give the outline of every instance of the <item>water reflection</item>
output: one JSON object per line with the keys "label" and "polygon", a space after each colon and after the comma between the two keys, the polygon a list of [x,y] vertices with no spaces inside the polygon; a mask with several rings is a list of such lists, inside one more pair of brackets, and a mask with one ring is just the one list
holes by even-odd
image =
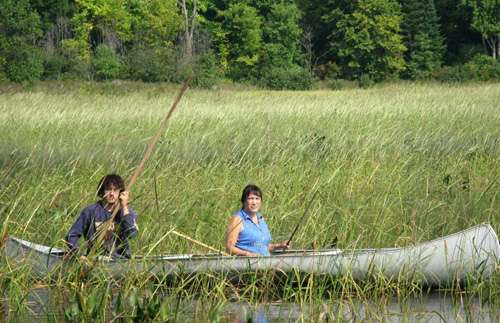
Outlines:
{"label": "water reflection", "polygon": [[445,322],[500,322],[500,316],[499,309],[487,304],[481,304],[480,299],[476,297],[456,296],[452,297],[441,293],[433,293],[420,298],[413,298],[402,302],[394,298],[380,302],[369,301],[365,302],[359,300],[326,302],[322,304],[306,304],[302,305],[290,303],[262,304],[256,306],[240,303],[229,303],[225,308],[228,321],[241,323],[246,322],[284,322],[307,321],[364,321],[369,322],[373,321],[394,322],[434,322],[438,323]]}
{"label": "water reflection", "polygon": [[[342,301],[334,300],[311,304],[283,303],[279,302],[253,305],[243,302],[231,302],[223,304],[218,309],[208,308],[207,302],[183,302],[182,307],[182,315],[176,318],[180,321],[201,321],[214,320],[239,323],[254,322],[259,323],[278,322],[313,321],[373,321],[398,322],[500,322],[499,309],[489,304],[482,304],[479,298],[460,295],[452,296],[435,292],[419,298],[412,298],[405,300],[391,298],[365,301],[357,299],[351,299]],[[46,289],[36,289],[27,295],[27,301],[24,306],[6,301],[2,301],[1,321],[31,322],[51,322],[64,320],[64,309],[67,304],[58,296]],[[206,314],[217,312],[215,317]],[[113,318],[109,311],[109,319]]]}

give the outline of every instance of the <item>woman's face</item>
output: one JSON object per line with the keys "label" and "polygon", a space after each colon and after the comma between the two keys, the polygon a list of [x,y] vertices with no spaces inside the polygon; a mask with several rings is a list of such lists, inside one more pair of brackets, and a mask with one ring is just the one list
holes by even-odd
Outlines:
{"label": "woman's face", "polygon": [[261,197],[253,193],[250,193],[247,197],[244,206],[245,211],[247,211],[251,213],[255,213],[259,211],[261,207],[262,201]]}

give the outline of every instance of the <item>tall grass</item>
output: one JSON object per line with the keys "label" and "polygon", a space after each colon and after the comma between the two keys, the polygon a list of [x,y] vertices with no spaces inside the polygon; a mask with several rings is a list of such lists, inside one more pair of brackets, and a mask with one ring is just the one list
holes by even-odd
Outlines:
{"label": "tall grass", "polygon": [[[287,239],[312,196],[315,183],[319,193],[294,239],[295,248],[328,247],[335,237],[342,248],[382,247],[407,245],[457,231],[482,222],[490,222],[499,232],[500,116],[498,103],[500,84],[436,85],[399,84],[363,90],[296,92],[209,90],[190,90],[183,99],[155,153],[136,183],[132,197],[132,205],[139,215],[140,235],[133,240],[133,249],[138,253],[205,253],[203,249],[170,234],[151,251],[151,247],[172,228],[223,250],[222,236],[229,217],[238,207],[242,188],[250,182],[259,185],[264,191],[264,214],[275,240]],[[113,171],[128,177],[144,154],[148,140],[155,132],[176,91],[176,87],[121,84],[68,86],[57,83],[27,90],[4,88],[0,95],[0,208],[3,220],[2,231],[44,244],[63,246],[62,239],[82,207],[95,201],[96,185],[102,176]],[[223,279],[216,298],[224,300],[229,288]],[[289,289],[293,301],[305,297],[300,290]],[[253,299],[251,286],[243,297]],[[498,295],[498,285],[493,283],[493,293]]]}

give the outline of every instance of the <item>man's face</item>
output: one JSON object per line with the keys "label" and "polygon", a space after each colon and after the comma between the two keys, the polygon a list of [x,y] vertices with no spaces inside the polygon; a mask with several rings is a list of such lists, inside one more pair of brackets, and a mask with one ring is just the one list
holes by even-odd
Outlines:
{"label": "man's face", "polygon": [[105,202],[112,205],[118,202],[120,191],[119,187],[118,189],[114,184],[111,184],[111,185],[105,188],[103,197]]}

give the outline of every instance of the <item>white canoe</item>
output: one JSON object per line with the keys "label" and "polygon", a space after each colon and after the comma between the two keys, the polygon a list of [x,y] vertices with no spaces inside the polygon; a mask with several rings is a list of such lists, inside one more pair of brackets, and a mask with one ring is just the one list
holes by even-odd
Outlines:
{"label": "white canoe", "polygon": [[[500,260],[500,246],[496,233],[489,224],[481,224],[459,232],[430,241],[407,247],[395,248],[344,250],[337,249],[325,250],[298,250],[275,254],[268,257],[240,257],[213,255],[169,255],[127,260],[118,260],[100,259],[98,267],[116,277],[133,272],[147,271],[156,274],[167,274],[206,272],[224,272],[231,273],[274,270],[285,273],[296,272],[322,274],[337,276],[349,276],[357,280],[363,280],[376,277],[392,280],[407,280],[416,281],[429,285],[447,285],[464,282],[468,279],[487,279],[496,271]],[[63,250],[40,245],[13,237],[9,237],[4,248],[8,261],[23,262],[36,273],[45,275],[72,264],[62,260]]]}

